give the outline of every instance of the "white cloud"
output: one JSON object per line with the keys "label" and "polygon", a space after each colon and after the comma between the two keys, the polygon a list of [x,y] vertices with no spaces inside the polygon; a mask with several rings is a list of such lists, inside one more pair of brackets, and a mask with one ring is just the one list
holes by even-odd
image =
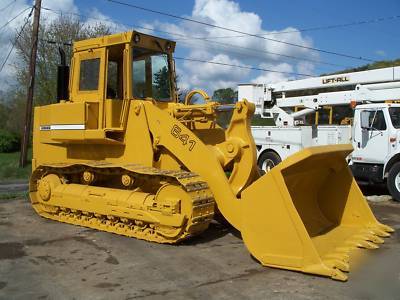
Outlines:
{"label": "white cloud", "polygon": [[[27,10],[3,28],[0,32],[0,66],[3,64],[12,46],[13,41],[17,32],[25,22],[26,18],[30,12],[31,0],[16,0],[13,4],[9,6],[4,10],[0,12],[0,20],[4,20],[4,24],[9,20],[16,16],[25,9]],[[80,13],[78,8],[73,0],[43,0],[42,3],[41,18],[41,22],[50,22],[58,18],[61,12],[66,12],[74,14],[78,14]],[[103,14],[98,9],[94,8],[89,11],[87,20],[83,23],[87,26],[98,24],[100,22],[107,25],[115,32],[119,32],[128,30],[128,28],[114,21],[109,17]],[[0,73],[0,91],[8,88],[14,83],[15,73],[16,52],[14,49],[11,53],[3,69]],[[27,25],[30,26],[33,18],[32,16],[29,24]]]}
{"label": "white cloud", "polygon": [[[268,65],[268,69],[277,70],[286,70],[298,73],[313,74],[314,64],[282,57],[271,53],[302,57],[315,60],[319,58],[317,54],[306,49],[272,41],[270,39],[283,41],[308,47],[312,47],[312,40],[303,36],[296,28],[290,27],[281,30],[291,32],[283,34],[279,31],[267,31],[263,29],[263,21],[257,13],[242,11],[238,3],[228,0],[196,0],[191,14],[189,18],[214,25],[266,37],[266,39],[257,38],[242,34],[229,31],[214,27],[206,26],[185,21],[177,23],[167,23],[153,22],[154,28],[174,33],[170,38],[177,41],[178,48],[186,48],[189,52],[187,56],[191,58],[240,65],[254,66],[259,68]],[[184,61],[179,67],[179,85],[192,88],[200,87],[210,91],[216,89],[230,86],[236,89],[237,83],[250,82],[271,81],[292,79],[295,77],[288,74],[272,73],[262,73],[231,67]],[[188,39],[181,36],[192,37],[202,37],[219,42],[214,44],[198,39]],[[223,38],[213,39],[213,37],[225,37],[233,36],[229,38]],[[222,45],[218,43],[232,44],[233,46]],[[254,50],[243,49],[248,47]]]}
{"label": "white cloud", "polygon": [[84,24],[87,26],[94,26],[100,22],[105,25],[106,25],[110,28],[112,32],[121,32],[129,30],[126,26],[116,22],[110,17],[105,15],[98,10],[97,8],[93,8],[88,15],[88,17]]}
{"label": "white cloud", "polygon": [[[191,88],[203,88],[212,91],[218,88],[236,87],[237,82],[248,75],[250,71],[247,69],[236,68],[231,66],[225,66],[216,64],[199,62],[186,60],[183,64],[183,68],[182,72],[186,72],[180,75],[180,85]],[[233,65],[243,65],[240,61],[225,54],[218,54],[210,58],[208,57],[204,57],[207,61]],[[205,52],[198,53],[192,52],[192,59],[201,59]]]}
{"label": "white cloud", "polygon": [[[274,72],[266,72],[251,80],[252,83],[274,83],[282,81],[294,79],[294,76],[290,75],[290,74]],[[294,72],[294,70],[293,66],[287,63],[274,64],[268,63],[263,63],[259,66],[264,69],[274,70],[282,72]]]}
{"label": "white cloud", "polygon": [[[77,13],[79,12],[78,7],[74,4],[74,0],[45,0],[43,1],[42,2],[42,7],[51,9],[51,10],[68,12]],[[59,16],[58,15],[50,12],[43,9],[41,12],[45,17],[47,19],[55,19]]]}
{"label": "white cloud", "polygon": [[[0,31],[0,66],[2,66],[6,59],[12,47],[13,39],[18,30],[23,24],[30,11],[29,6],[24,0],[17,0],[13,4],[9,6],[4,10],[0,12],[0,20],[2,20],[1,25],[6,24],[10,20],[19,15],[19,16],[9,23],[3,28]],[[0,73],[0,91],[6,89],[12,82],[12,78],[15,73],[15,70],[12,64],[16,58],[15,51],[12,51],[6,63]],[[21,14],[19,13],[24,12]]]}
{"label": "white cloud", "polygon": [[[301,48],[274,42],[269,39],[275,39],[309,47],[312,46],[312,40],[304,36],[292,26],[281,30],[290,32],[281,35],[281,31],[268,31],[263,29],[263,20],[256,13],[243,11],[237,3],[231,0],[196,0],[191,14],[187,17],[214,25],[233,29],[239,31],[265,36],[265,39],[256,38],[218,28],[206,26],[185,21],[174,23],[168,23],[157,21],[150,23],[142,23],[143,27],[174,33],[170,38],[177,41],[178,49],[185,51],[185,56],[194,59],[217,62],[291,72],[312,74],[316,66],[312,63],[300,61],[282,57],[266,52],[270,52],[318,60],[318,54]],[[233,67],[190,61],[177,61],[177,71],[179,78],[179,85],[181,89],[202,88],[210,92],[218,88],[231,87],[236,88],[238,83],[249,82],[268,82],[280,80],[294,79],[294,75],[254,71]],[[5,28],[6,35],[0,32],[0,64],[4,59],[16,30],[21,26],[28,11]],[[86,25],[92,25],[100,21],[109,25],[113,31],[125,31],[130,29],[93,7],[88,13],[89,17],[85,22]],[[43,6],[58,11],[66,11],[80,14],[75,0],[43,0]],[[8,84],[13,74],[12,62],[16,59],[13,53],[6,67],[0,74],[0,89],[5,88]],[[0,13],[0,19],[9,20],[10,9],[17,13],[31,4],[31,0],[17,0],[14,6]],[[197,39],[187,39],[187,37],[205,37],[211,40],[232,45],[233,46],[210,43]],[[58,15],[43,9],[44,19],[49,20],[55,19]],[[142,28],[140,31],[155,34]],[[212,39],[214,37],[227,37],[231,38]],[[243,49],[249,48],[254,50]]]}
{"label": "white cloud", "polygon": [[[12,21],[0,30],[0,66],[4,63],[14,41],[15,36],[25,21],[31,9],[29,8],[32,4],[32,1],[24,0],[16,0],[13,4],[9,6],[4,10],[0,12],[0,20],[3,20],[2,24],[6,24],[10,20],[19,15],[19,16]],[[14,65],[17,59],[15,49],[10,54],[10,55],[3,69],[0,73],[0,91],[5,90],[14,83],[15,70]],[[74,0],[44,0],[42,3],[42,7],[58,11],[66,11],[76,13],[78,13],[78,9],[74,4]],[[41,19],[48,21],[54,20],[58,15],[42,8],[41,15]],[[33,16],[27,26],[30,26]],[[24,11],[21,15],[18,14],[23,11]]]}

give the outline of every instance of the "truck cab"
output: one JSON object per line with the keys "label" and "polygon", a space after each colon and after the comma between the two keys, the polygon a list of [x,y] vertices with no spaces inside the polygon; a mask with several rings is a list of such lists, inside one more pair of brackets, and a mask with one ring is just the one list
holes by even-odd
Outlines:
{"label": "truck cab", "polygon": [[352,140],[354,151],[351,156],[350,164],[355,177],[360,180],[372,183],[379,183],[387,180],[388,189],[394,197],[397,193],[400,198],[400,104],[380,103],[375,104],[368,104],[360,105],[355,108],[354,117]]}

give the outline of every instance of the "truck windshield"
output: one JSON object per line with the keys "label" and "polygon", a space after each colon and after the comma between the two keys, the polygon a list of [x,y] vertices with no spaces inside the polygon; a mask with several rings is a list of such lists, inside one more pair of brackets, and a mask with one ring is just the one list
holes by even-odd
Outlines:
{"label": "truck windshield", "polygon": [[389,110],[389,112],[392,124],[394,128],[399,129],[400,127],[400,107],[390,107]]}
{"label": "truck windshield", "polygon": [[133,96],[137,98],[142,98],[149,97],[161,101],[171,101],[171,91],[169,67],[167,54],[149,52],[149,50],[134,48],[133,51],[133,67],[132,78]]}

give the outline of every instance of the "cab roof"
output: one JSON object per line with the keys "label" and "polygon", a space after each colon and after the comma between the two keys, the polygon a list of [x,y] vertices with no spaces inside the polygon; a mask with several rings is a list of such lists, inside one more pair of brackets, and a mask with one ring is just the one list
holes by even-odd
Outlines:
{"label": "cab roof", "polygon": [[77,41],[73,43],[73,51],[76,52],[99,48],[107,47],[109,46],[129,43],[140,48],[148,49],[170,53],[174,52],[176,42],[173,41],[149,35],[135,31],[129,31],[127,32],[119,33],[100,37]]}

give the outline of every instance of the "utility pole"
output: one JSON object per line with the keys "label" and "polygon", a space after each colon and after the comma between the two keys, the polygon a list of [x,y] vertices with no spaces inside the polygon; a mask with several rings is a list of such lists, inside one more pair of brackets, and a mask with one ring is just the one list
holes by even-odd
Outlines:
{"label": "utility pole", "polygon": [[36,0],[34,8],[34,15],[32,35],[32,45],[30,58],[29,69],[29,78],[27,94],[26,110],[24,127],[23,138],[21,142],[21,148],[20,159],[19,163],[20,167],[25,167],[27,160],[27,152],[29,143],[31,127],[32,117],[33,98],[34,90],[35,74],[37,53],[38,39],[39,24],[40,18],[41,4],[41,0]]}

